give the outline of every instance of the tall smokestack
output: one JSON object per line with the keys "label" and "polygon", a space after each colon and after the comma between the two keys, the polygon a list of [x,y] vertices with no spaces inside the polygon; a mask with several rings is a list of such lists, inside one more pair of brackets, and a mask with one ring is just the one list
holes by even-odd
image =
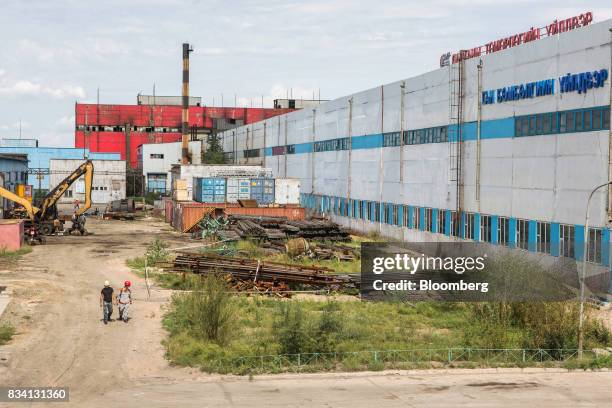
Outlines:
{"label": "tall smokestack", "polygon": [[182,134],[182,164],[189,164],[188,144],[189,140],[189,73],[189,53],[193,51],[193,50],[188,43],[183,43],[182,47],[183,51],[183,76],[182,99],[182,124],[181,128]]}

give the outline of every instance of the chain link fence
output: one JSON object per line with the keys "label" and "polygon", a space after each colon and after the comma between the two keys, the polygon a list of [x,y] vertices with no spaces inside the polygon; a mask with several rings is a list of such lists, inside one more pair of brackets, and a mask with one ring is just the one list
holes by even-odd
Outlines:
{"label": "chain link fence", "polygon": [[[218,359],[207,364],[206,370],[224,373],[244,373],[255,372],[259,373],[292,372],[303,372],[322,371],[336,369],[351,370],[420,367],[436,365],[469,366],[473,364],[487,366],[522,366],[553,365],[578,359],[578,349],[489,349],[467,348],[440,348],[438,349],[377,350],[349,352],[315,353],[309,353],[274,355],[244,356],[231,359]],[[583,354],[583,359],[593,359],[597,357],[593,351],[585,350]]]}

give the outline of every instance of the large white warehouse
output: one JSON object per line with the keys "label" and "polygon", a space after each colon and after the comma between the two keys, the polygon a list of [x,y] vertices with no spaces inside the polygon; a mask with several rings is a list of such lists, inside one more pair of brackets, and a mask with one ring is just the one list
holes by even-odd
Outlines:
{"label": "large white warehouse", "polygon": [[[582,258],[586,202],[591,190],[609,179],[612,174],[610,119],[611,20],[590,25],[589,13],[559,24],[524,33],[466,52],[464,58],[443,56],[441,69],[320,104],[315,109],[301,110],[222,133],[227,158],[238,164],[259,164],[272,169],[276,177],[300,178],[303,205],[329,213],[337,222],[360,231],[378,231],[385,236],[412,241],[467,239],[550,254]],[[592,200],[589,262],[609,266],[610,233],[608,220],[612,218],[612,205],[607,188],[600,189]]]}

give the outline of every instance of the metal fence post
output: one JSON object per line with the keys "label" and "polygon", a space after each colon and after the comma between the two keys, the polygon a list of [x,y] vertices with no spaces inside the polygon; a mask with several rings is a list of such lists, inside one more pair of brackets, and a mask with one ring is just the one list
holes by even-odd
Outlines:
{"label": "metal fence post", "polygon": [[375,363],[378,362],[378,352],[376,351],[374,351],[374,361]]}
{"label": "metal fence post", "polygon": [[525,362],[526,360],[526,351],[527,350],[523,349],[522,354],[522,361]]}
{"label": "metal fence post", "polygon": [[297,357],[298,365],[298,371],[300,371],[301,361],[301,353],[298,353]]}
{"label": "metal fence post", "polygon": [[451,363],[452,361],[452,350],[450,347],[448,350],[448,363]]}

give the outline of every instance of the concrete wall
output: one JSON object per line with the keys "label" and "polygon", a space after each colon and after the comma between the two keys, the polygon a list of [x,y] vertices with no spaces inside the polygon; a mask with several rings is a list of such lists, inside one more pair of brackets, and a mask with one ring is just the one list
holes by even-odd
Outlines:
{"label": "concrete wall", "polygon": [[[480,201],[476,197],[477,166],[478,102],[481,98],[478,88],[478,58],[465,61],[465,83],[463,126],[463,211],[480,215],[571,225],[576,231],[576,245],[581,244],[586,200],[591,188],[607,181],[609,129],[517,137],[515,130],[517,116],[544,113],[559,115],[561,111],[596,108],[602,113],[610,108],[610,77],[602,87],[589,89],[585,92],[560,92],[560,76],[606,69],[610,75],[610,32],[612,19],[603,22],[482,56],[482,90],[490,90],[548,79],[555,80],[555,94],[482,105],[480,130],[481,140]],[[412,206],[418,212],[426,208],[444,211],[456,209],[456,187],[452,174],[452,143],[427,143],[385,147],[385,137],[390,133],[400,131],[402,98],[401,85],[405,85],[403,130],[408,131],[443,126],[450,132],[457,128],[451,114],[452,84],[458,64],[323,103],[315,109],[297,111],[222,133],[225,151],[232,153],[238,164],[261,164],[272,169],[277,177],[300,178],[303,193],[310,197],[354,199]],[[592,225],[604,230],[603,239],[609,239],[605,215],[606,193],[602,190],[594,196],[591,209]],[[316,142],[347,137],[351,139],[352,150],[315,151]],[[409,239],[427,239],[428,233],[417,228]],[[287,154],[273,148],[287,145]],[[384,232],[383,223],[375,223],[379,232]]]}
{"label": "concrete wall", "polygon": [[[94,172],[92,190],[92,201],[94,204],[103,205],[111,201],[126,198],[126,165],[125,161],[119,160],[93,160],[94,168]],[[83,163],[83,160],[65,159],[52,159],[50,162],[50,171],[51,185],[54,187]],[[85,192],[84,179],[82,176],[70,187],[58,202],[60,204],[72,204],[76,200],[82,203],[85,201]]]}

